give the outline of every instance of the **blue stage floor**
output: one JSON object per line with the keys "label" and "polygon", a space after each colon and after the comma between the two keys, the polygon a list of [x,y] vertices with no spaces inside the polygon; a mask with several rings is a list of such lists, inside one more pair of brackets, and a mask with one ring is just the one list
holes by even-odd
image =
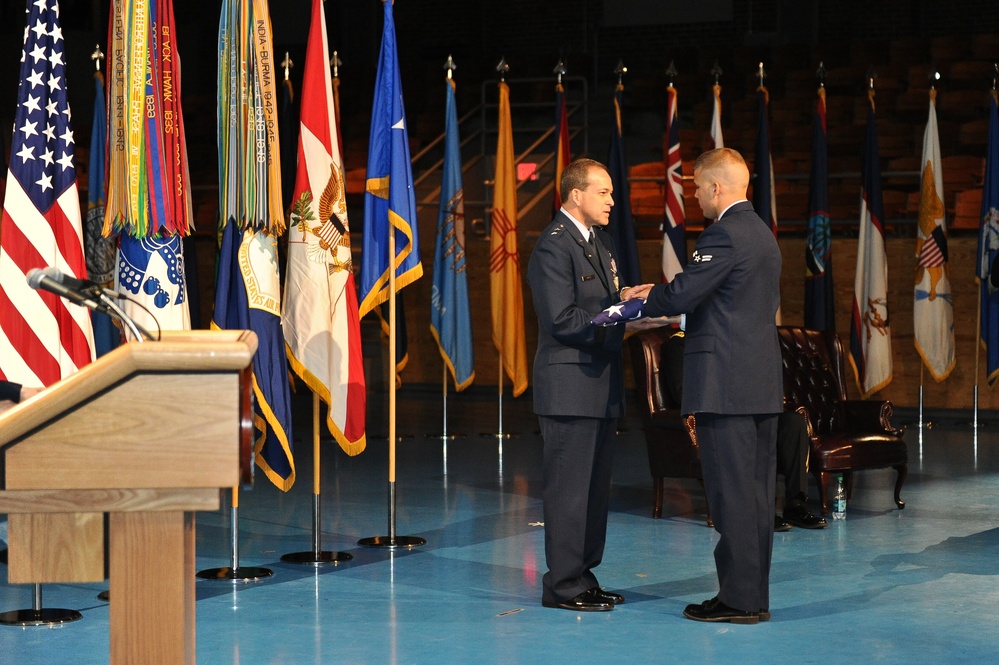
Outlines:
{"label": "blue stage floor", "polygon": [[[911,469],[902,495],[908,506],[901,512],[892,503],[893,471],[859,473],[846,520],[821,531],[794,530],[775,535],[771,599],[772,621],[752,626],[697,623],[682,618],[684,605],[711,597],[717,590],[712,554],[716,536],[703,522],[703,496],[694,481],[670,481],[663,519],[651,520],[651,485],[640,422],[634,417],[624,420],[616,462],[607,548],[597,572],[603,587],[623,593],[628,601],[611,612],[586,614],[540,607],[540,580],[544,567],[540,469],[541,442],[528,400],[505,398],[505,431],[518,433],[503,442],[479,434],[497,427],[495,392],[480,390],[449,397],[450,431],[462,435],[447,444],[424,433],[441,430],[441,399],[436,391],[407,388],[400,393],[397,534],[423,536],[428,544],[408,552],[358,547],[358,538],[388,535],[387,431],[383,406],[370,406],[368,450],[351,459],[328,443],[323,446],[323,547],[352,553],[352,561],[319,569],[280,562],[281,554],[310,548],[312,469],[308,399],[296,404],[298,481],[285,495],[260,475],[254,490],[240,495],[241,565],[271,567],[274,577],[251,584],[197,581],[197,657],[201,664],[327,664],[635,662],[761,663],[996,663],[999,619],[999,429],[992,423],[980,429],[977,445],[967,423],[942,423],[925,431],[922,444],[914,424],[907,431]],[[108,662],[108,605],[95,598],[102,585],[53,585],[44,587],[44,605],[79,609],[84,619],[55,628],[0,627],[0,664],[83,664]],[[229,565],[229,510],[198,514],[197,568]],[[0,611],[31,607],[31,587],[6,584],[6,568],[0,565]]]}

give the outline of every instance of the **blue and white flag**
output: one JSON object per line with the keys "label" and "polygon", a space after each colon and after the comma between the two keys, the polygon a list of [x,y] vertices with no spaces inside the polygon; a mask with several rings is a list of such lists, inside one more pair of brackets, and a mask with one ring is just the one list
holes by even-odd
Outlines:
{"label": "blue and white flag", "polygon": [[445,150],[436,241],[431,306],[431,329],[443,359],[453,378],[456,390],[461,391],[474,381],[474,361],[472,327],[468,295],[463,194],[460,148],[454,86],[452,79],[447,81],[446,92]]}
{"label": "blue and white flag", "polygon": [[[394,267],[396,279],[395,288],[397,292],[421,277],[423,272],[418,243],[417,216],[407,128],[398,61],[392,2],[385,2],[381,49],[375,85],[367,164],[359,311],[362,317],[393,295],[389,293],[390,266]],[[389,256],[389,233],[395,236],[394,257]]]}

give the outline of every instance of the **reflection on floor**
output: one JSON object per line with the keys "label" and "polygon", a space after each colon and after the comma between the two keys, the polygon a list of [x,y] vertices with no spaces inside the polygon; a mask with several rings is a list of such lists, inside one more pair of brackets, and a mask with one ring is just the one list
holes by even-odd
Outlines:
{"label": "reflection on floor", "polygon": [[[482,435],[499,427],[495,392],[475,389],[448,398],[450,441],[442,441],[442,402],[438,391],[409,387],[400,392],[396,533],[424,537],[426,546],[398,552],[358,547],[357,539],[388,534],[387,429],[384,404],[369,404],[368,449],[358,457],[346,457],[329,442],[323,443],[323,548],[352,553],[352,561],[319,569],[280,562],[282,554],[311,548],[312,477],[309,397],[296,397],[297,484],[284,495],[261,476],[240,501],[240,564],[269,567],[275,575],[255,584],[197,581],[197,656],[206,664],[332,663],[546,663],[597,658],[600,662],[799,663],[975,663],[995,660],[999,588],[999,428],[989,422],[976,438],[967,423],[943,423],[923,433],[909,424],[910,473],[902,494],[907,508],[899,512],[892,503],[893,471],[859,473],[847,519],[818,532],[798,529],[776,535],[772,579],[772,622],[751,626],[695,623],[680,616],[684,605],[711,597],[717,589],[712,556],[715,534],[704,525],[704,497],[693,481],[670,481],[663,520],[651,520],[651,486],[640,424],[636,417],[622,421],[605,561],[597,570],[602,586],[625,594],[627,602],[610,613],[584,614],[540,607],[540,577],[544,570],[540,474],[540,439],[528,399],[505,398],[503,429],[511,438]],[[0,664],[107,663],[109,605],[96,599],[101,585],[46,585],[44,605],[78,609],[84,619],[55,629],[0,627]],[[198,514],[198,569],[229,565],[229,511]],[[31,587],[6,584],[6,569],[0,565],[0,611],[31,607]]]}

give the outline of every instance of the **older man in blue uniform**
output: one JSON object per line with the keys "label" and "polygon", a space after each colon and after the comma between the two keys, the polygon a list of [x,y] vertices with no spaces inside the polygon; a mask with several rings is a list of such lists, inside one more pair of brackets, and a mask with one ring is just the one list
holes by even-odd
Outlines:
{"label": "older man in blue uniform", "polygon": [[605,543],[616,421],[624,413],[622,356],[623,326],[603,327],[591,325],[591,319],[605,308],[631,296],[630,290],[619,285],[613,248],[603,232],[593,232],[608,223],[613,201],[612,182],[604,166],[592,159],[575,160],[564,169],[559,189],[564,204],[550,225],[540,235],[529,262],[527,275],[539,324],[538,346],[534,364],[533,387],[534,404],[544,441],[543,453],[545,549],[548,571],[543,578],[542,605],[578,611],[606,611],[625,601],[623,596],[602,590],[592,570],[601,562]]}

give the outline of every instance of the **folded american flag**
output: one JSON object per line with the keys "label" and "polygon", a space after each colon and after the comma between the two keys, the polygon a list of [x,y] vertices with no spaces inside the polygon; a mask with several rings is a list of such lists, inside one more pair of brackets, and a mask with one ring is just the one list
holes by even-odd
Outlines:
{"label": "folded american flag", "polygon": [[645,300],[641,298],[635,298],[620,302],[605,309],[594,317],[590,322],[600,326],[609,326],[624,322],[642,318]]}

